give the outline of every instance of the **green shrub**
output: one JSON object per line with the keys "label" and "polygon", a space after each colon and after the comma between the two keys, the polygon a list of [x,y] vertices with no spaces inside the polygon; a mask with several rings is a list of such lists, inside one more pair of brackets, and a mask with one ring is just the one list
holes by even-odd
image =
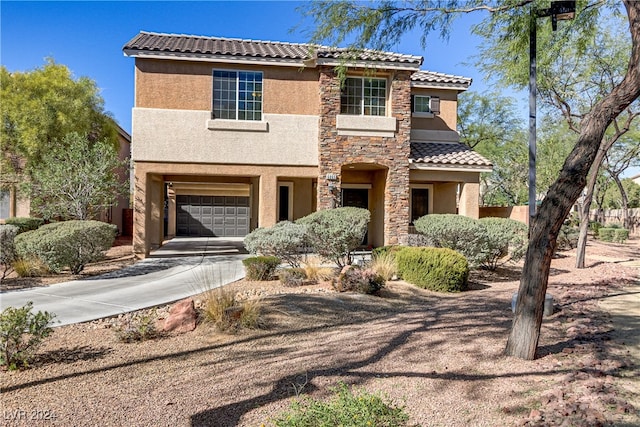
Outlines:
{"label": "green shrub", "polygon": [[2,272],[1,279],[3,279],[13,270],[13,266],[17,258],[15,247],[15,238],[18,233],[18,227],[11,225],[6,225],[0,224],[0,268],[2,268]]}
{"label": "green shrub", "polygon": [[457,292],[467,290],[469,267],[467,260],[462,254],[447,248],[435,248],[425,247],[421,248],[405,247],[396,253],[396,257],[399,275],[408,282],[429,290],[444,292]]}
{"label": "green shrub", "polygon": [[350,266],[345,266],[340,274],[332,283],[334,289],[340,292],[357,292],[367,294],[375,294],[385,286],[385,279],[370,268],[363,268],[359,266],[352,265]]}
{"label": "green shrub", "polygon": [[557,239],[556,250],[568,250],[577,248],[579,237],[579,228],[575,227],[565,224],[563,224],[558,234]]}
{"label": "green shrub", "polygon": [[614,241],[614,237],[616,230],[615,228],[607,227],[601,227],[598,232],[598,236],[599,240],[601,240],[605,242],[612,242]]}
{"label": "green shrub", "polygon": [[291,268],[287,269],[283,269],[278,272],[279,279],[282,284],[286,286],[292,287],[301,286],[313,282],[308,279],[305,269],[301,268]]}
{"label": "green shrub", "polygon": [[43,261],[49,269],[55,272],[59,272],[65,267],[69,267],[73,275],[80,273],[88,263],[100,260],[104,256],[104,252],[111,247],[115,238],[117,226],[97,221],[87,221],[73,220],[44,225],[38,229],[18,235],[15,240],[17,254],[23,258],[31,258],[35,256]]}
{"label": "green shrub", "polygon": [[590,221],[589,224],[589,228],[595,235],[599,235],[598,234],[599,229],[603,227],[603,226],[600,222],[596,221]]}
{"label": "green shrub", "polygon": [[296,224],[288,221],[282,221],[269,228],[260,228],[256,229],[247,235],[244,239],[245,248],[252,254],[259,254],[265,256],[274,256],[294,267],[300,267],[301,257],[302,257],[305,245],[306,227],[300,224]]}
{"label": "green shrub", "polygon": [[29,302],[21,308],[8,307],[0,313],[0,365],[5,366],[11,370],[28,367],[29,361],[43,340],[50,335],[53,331],[49,324],[55,316],[47,312],[39,311],[35,314],[31,312],[33,303]]}
{"label": "green shrub", "polygon": [[366,209],[351,207],[338,208],[318,211],[298,220],[297,223],[307,226],[307,242],[313,251],[323,257],[336,263],[340,268],[352,263],[352,252],[361,245],[367,231],[367,227],[370,220],[370,212]]}
{"label": "green shrub", "polygon": [[487,233],[487,239],[485,249],[485,255],[481,265],[484,268],[493,271],[498,267],[499,263],[507,258],[506,261],[518,261],[523,257],[526,251],[528,230],[527,226],[521,222],[506,218],[501,218],[487,217],[479,220],[480,223],[485,226]]}
{"label": "green shrub", "polygon": [[353,394],[346,384],[342,384],[334,390],[334,396],[328,403],[309,398],[304,398],[294,401],[288,410],[274,420],[275,427],[361,427],[365,426],[386,427],[400,427],[408,425],[409,417],[404,408],[396,406],[386,398],[376,394],[372,394],[362,391],[357,394]]}
{"label": "green shrub", "polygon": [[242,262],[245,267],[247,280],[262,281],[271,280],[274,274],[276,269],[280,263],[280,261],[277,257],[271,256],[258,256],[244,259]]}
{"label": "green shrub", "polygon": [[621,243],[625,243],[629,236],[629,230],[625,229],[615,229],[613,237],[613,241],[616,242]]}
{"label": "green shrub", "polygon": [[5,224],[9,225],[13,225],[19,228],[18,234],[20,234],[29,231],[36,230],[44,224],[44,220],[40,218],[22,217],[14,217],[5,219]]}
{"label": "green shrub", "polygon": [[472,266],[477,266],[483,263],[488,250],[488,234],[485,226],[478,221],[471,218],[460,215],[452,214],[430,214],[417,219],[414,223],[416,230],[425,236],[428,240],[430,245],[439,248],[448,248],[457,251],[464,255]]}

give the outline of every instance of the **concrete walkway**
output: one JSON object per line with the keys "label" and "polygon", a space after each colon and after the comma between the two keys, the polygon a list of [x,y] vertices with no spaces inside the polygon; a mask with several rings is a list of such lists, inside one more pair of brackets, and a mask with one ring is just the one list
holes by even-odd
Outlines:
{"label": "concrete walkway", "polygon": [[171,302],[199,293],[211,288],[222,286],[243,278],[245,273],[241,260],[249,256],[244,253],[241,239],[197,238],[177,238],[168,242],[146,259],[126,268],[92,278],[56,284],[49,286],[11,291],[0,294],[0,307],[3,309],[9,306],[20,307],[32,300],[35,311],[47,311],[56,315],[54,326],[58,326],[89,321]]}

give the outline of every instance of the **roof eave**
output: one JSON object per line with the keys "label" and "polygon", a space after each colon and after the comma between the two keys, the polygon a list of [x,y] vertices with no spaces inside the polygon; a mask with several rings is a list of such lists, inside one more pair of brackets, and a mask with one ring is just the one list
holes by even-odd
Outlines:
{"label": "roof eave", "polygon": [[297,67],[316,67],[307,59],[279,58],[256,57],[242,56],[207,54],[183,53],[160,51],[150,51],[134,49],[124,49],[124,56],[143,59],[175,60],[190,61],[241,64],[266,65],[275,65]]}
{"label": "roof eave", "polygon": [[440,164],[417,162],[413,160],[410,160],[410,169],[417,170],[447,171],[456,172],[490,172],[493,170],[493,166],[489,165],[462,165]]}
{"label": "roof eave", "polygon": [[328,66],[342,66],[358,68],[367,68],[386,69],[414,71],[419,70],[420,64],[418,63],[414,63],[390,61],[380,61],[358,60],[342,60],[330,58],[318,58],[316,62],[317,65]]}
{"label": "roof eave", "polygon": [[411,88],[432,89],[454,89],[460,91],[465,91],[469,88],[471,83],[445,83],[425,82],[421,82],[411,81]]}

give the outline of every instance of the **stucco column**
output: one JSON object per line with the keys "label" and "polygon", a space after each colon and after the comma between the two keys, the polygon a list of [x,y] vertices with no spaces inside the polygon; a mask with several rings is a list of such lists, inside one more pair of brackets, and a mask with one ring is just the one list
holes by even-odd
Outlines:
{"label": "stucco column", "polygon": [[259,193],[259,204],[258,227],[268,227],[274,225],[277,221],[277,209],[276,205],[277,195],[277,176],[273,174],[264,174],[260,176]]}
{"label": "stucco column", "polygon": [[155,249],[161,246],[164,236],[164,224],[163,220],[164,208],[164,193],[163,185],[164,183],[161,177],[153,176],[147,182],[149,191],[150,201],[149,205],[151,208],[147,210],[149,228],[150,232],[148,238],[150,245],[150,249]]}
{"label": "stucco column", "polygon": [[176,198],[175,191],[170,187],[167,192],[168,202],[168,223],[167,234],[169,238],[175,237],[176,233],[176,219],[177,215],[176,206]]}
{"label": "stucco column", "polygon": [[458,214],[477,219],[479,218],[479,183],[461,183],[461,188],[458,209]]}
{"label": "stucco column", "polygon": [[146,230],[147,222],[146,207],[149,202],[147,195],[147,174],[134,167],[134,190],[133,195],[134,199],[133,206],[133,252],[137,258],[145,258],[149,253],[149,246],[147,240]]}

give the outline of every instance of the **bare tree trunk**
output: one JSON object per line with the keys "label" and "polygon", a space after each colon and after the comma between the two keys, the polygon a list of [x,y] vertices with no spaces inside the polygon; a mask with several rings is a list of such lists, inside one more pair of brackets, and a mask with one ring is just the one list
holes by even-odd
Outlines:
{"label": "bare tree trunk", "polygon": [[598,171],[604,159],[606,152],[611,146],[607,141],[602,148],[598,150],[589,174],[584,201],[581,207],[580,223],[579,236],[576,255],[576,268],[585,268],[585,263],[586,245],[588,236],[589,218],[590,211],[598,175]]}
{"label": "bare tree trunk", "polygon": [[628,198],[626,192],[618,175],[612,176],[612,177],[617,186],[619,190],[621,195],[622,209],[622,213],[623,227],[628,230],[630,229],[629,211],[628,204]]}
{"label": "bare tree trunk", "polygon": [[530,360],[534,359],[538,343],[551,261],[559,230],[585,185],[587,176],[602,142],[605,130],[615,117],[640,95],[640,2],[633,0],[623,0],[628,14],[632,43],[632,50],[627,73],[621,83],[599,102],[584,119],[577,143],[565,162],[558,178],[550,188],[533,220],[530,238],[519,289],[514,320],[504,354]]}

